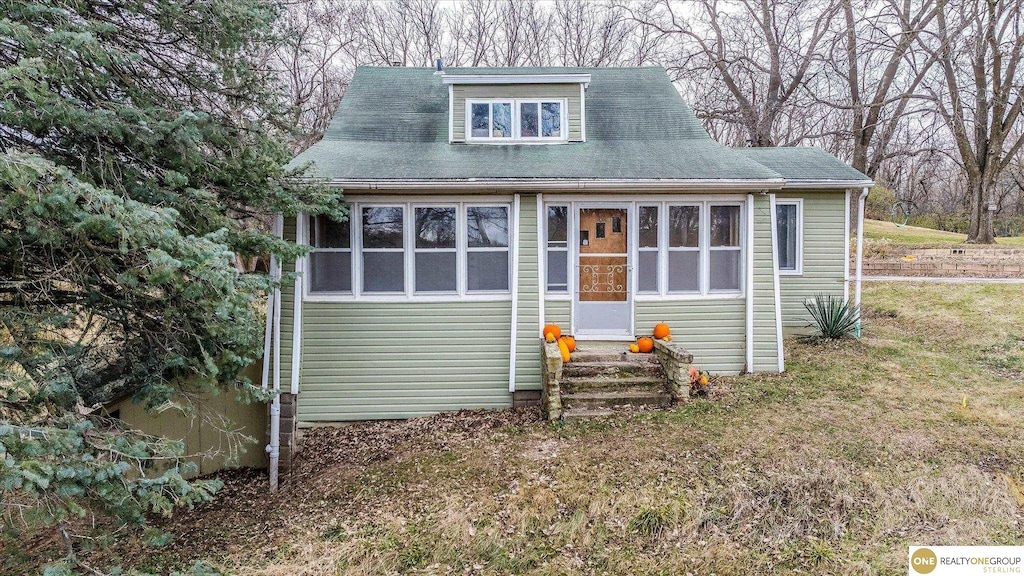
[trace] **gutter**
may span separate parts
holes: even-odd
[[[843,190],[851,188],[870,187],[875,183],[870,180],[860,180],[856,181],[844,180],[787,180],[782,189],[834,189]]]
[[[855,290],[854,305],[858,311],[858,319],[856,327],[855,335],[859,338],[861,334],[860,307],[861,303],[862,281],[863,241],[863,231],[866,199],[871,188],[865,186],[858,199],[858,220],[857,243]]]
[[[786,183],[784,179],[740,180],[711,179],[552,179],[518,178],[514,179],[415,180],[361,180],[332,179],[327,182],[332,187],[355,190],[404,190],[413,189],[450,191],[454,190],[490,190],[499,189],[522,190],[604,190],[611,191],[634,190],[728,190],[747,191],[755,189],[782,189]],[[848,181],[843,187],[851,186]]]

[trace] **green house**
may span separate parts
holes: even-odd
[[[862,205],[871,179],[816,148],[734,149],[713,141],[660,68],[480,68],[436,69],[359,67],[323,139],[294,159],[342,194],[351,214],[347,223],[304,217],[280,222],[281,233],[313,248],[309,256],[283,266],[298,273],[282,292],[267,335],[279,334],[267,372],[289,399],[286,416],[299,425],[355,420],[406,418],[465,408],[499,408],[538,398],[542,374],[542,325],[555,323],[581,343],[631,341],[664,321],[698,367],[714,373],[779,372],[785,369],[784,333],[808,325],[803,301],[818,293],[858,296],[859,277],[850,278],[851,201]]]

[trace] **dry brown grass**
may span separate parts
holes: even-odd
[[[235,574],[614,574],[904,574],[908,544],[1024,544],[1024,515],[1015,486],[1024,485],[1024,334],[1024,299],[1018,286],[873,284],[866,289],[866,329],[863,341],[821,346],[790,342],[786,374],[719,379],[713,397],[671,410],[554,426],[531,420],[528,414],[453,417],[316,432],[309,453],[323,456],[304,465],[282,495],[266,498],[258,475],[241,475],[229,481],[229,490],[214,506],[180,517],[166,527],[179,538],[166,548],[145,549],[135,540],[126,540],[94,557],[94,562],[126,554],[126,565],[163,572],[202,557]]]

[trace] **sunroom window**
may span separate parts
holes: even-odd
[[[415,212],[415,293],[434,292],[457,292],[456,207],[416,207]]]
[[[310,283],[310,291],[317,292],[352,293],[351,237],[349,221],[336,222],[323,215],[309,218],[309,229],[310,243],[313,249],[309,257],[311,266]]]
[[[742,205],[703,201],[674,204],[670,202],[647,205],[640,204],[637,208],[638,233],[637,240],[637,291],[639,295],[683,296],[687,297],[707,295],[713,293],[740,294],[742,290],[743,237]]]
[[[380,292],[389,293],[404,292],[404,207],[386,206],[388,207],[367,207],[362,209],[362,260],[363,282],[362,291],[367,293]]]
[[[567,104],[565,100],[525,99],[511,100],[467,100],[467,140],[496,142],[509,141],[564,141],[567,137],[565,112]]]
[[[558,292],[563,293],[568,291],[568,206],[547,206],[547,241],[546,257],[547,291],[552,292]]]
[[[466,211],[467,217],[467,292],[505,291],[509,289],[509,215],[507,206],[497,207],[468,207]]]

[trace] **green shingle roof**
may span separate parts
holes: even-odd
[[[586,93],[586,142],[555,145],[489,145],[448,143],[448,88],[431,68],[359,67],[322,140],[298,156],[292,165],[312,163],[311,176],[342,181],[380,181],[413,180],[438,181],[522,179],[647,180],[780,180],[781,174],[770,164],[741,150],[725,147],[712,140],[660,68],[448,68],[447,75],[478,74],[533,74],[588,73],[592,78]],[[858,180],[867,179],[835,158],[822,153],[829,162],[818,170],[839,180],[855,174]]]
[[[735,149],[741,154],[769,168],[779,174],[788,181],[870,181],[870,178],[827,152],[818,148],[808,147],[779,147],[775,148],[747,148]]]

